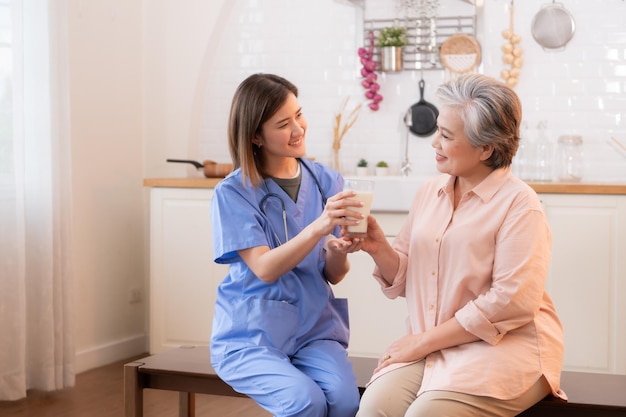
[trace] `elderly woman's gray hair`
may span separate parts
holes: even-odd
[[[456,108],[460,117],[464,124],[465,134],[472,146],[492,145],[494,149],[493,154],[485,163],[493,169],[509,166],[519,146],[522,109],[519,98],[512,88],[497,79],[481,74],[469,74],[463,75],[440,86],[436,93],[441,105]]]

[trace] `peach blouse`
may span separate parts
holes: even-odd
[[[419,333],[455,317],[464,328],[482,340],[434,352],[426,357],[425,372],[420,391],[447,390],[502,399],[516,399],[544,375],[552,388],[553,394],[565,399],[565,395],[560,389],[560,376],[564,351],[562,326],[552,301],[545,289],[551,253],[551,233],[537,194],[525,183],[512,175],[509,167],[494,171],[481,183],[463,196],[455,210],[453,206],[454,177],[444,175],[431,179],[418,190],[404,226],[392,244],[400,258],[400,267],[390,287],[375,268],[374,276],[381,284],[383,292],[389,298],[405,296],[409,312],[408,323],[409,333]]]

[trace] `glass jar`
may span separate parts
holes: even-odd
[[[533,170],[531,174],[531,180],[538,182],[549,182],[553,180],[554,174],[554,142],[550,138],[547,131],[548,123],[545,119],[538,123],[536,137],[532,143],[533,153]]]
[[[513,173],[519,178],[523,180],[527,180],[531,179],[531,169],[530,162],[532,149],[529,147],[528,140],[529,142],[528,133],[528,126],[526,122],[523,122],[520,131],[520,136],[518,149],[512,161],[512,165]]]
[[[566,182],[581,182],[583,175],[583,162],[582,141],[582,137],[578,135],[564,135],[559,137],[557,149],[557,177],[559,181]]]

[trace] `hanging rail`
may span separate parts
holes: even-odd
[[[378,19],[364,20],[364,39],[368,39],[369,32],[373,32],[376,38],[382,28],[392,26],[399,26],[407,28],[407,44],[403,49],[403,64],[404,70],[438,70],[443,69],[439,57],[439,51],[442,44],[447,38],[455,34],[466,34],[476,37],[476,15],[470,16],[453,16],[419,17],[412,19]],[[375,47],[374,60],[380,63],[380,53],[379,48]]]

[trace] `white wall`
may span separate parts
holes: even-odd
[[[194,68],[185,68],[185,76],[191,72],[195,93],[186,128],[164,139],[168,145],[158,148],[168,156],[229,161],[226,143],[226,119],[233,91],[241,80],[252,72],[277,72],[294,81],[300,88],[300,101],[309,120],[308,154],[323,162],[329,162],[334,114],[348,95],[356,103],[363,99],[356,50],[362,43],[362,18],[396,17],[395,2],[387,0],[367,0],[365,10],[345,1],[296,2],[299,7],[285,7],[285,0],[268,0],[261,2],[232,2],[222,13],[206,45],[194,44],[189,53],[202,52],[203,62]],[[525,64],[516,90],[523,101],[525,119],[532,128],[542,120],[547,120],[551,137],[555,142],[558,135],[577,133],[583,135],[586,166],[585,181],[626,181],[626,153],[621,154],[607,142],[612,135],[626,143],[625,109],[626,33],[621,21],[626,12],[626,4],[623,0],[569,1],[565,4],[576,20],[576,34],[562,52],[545,51],[533,40],[530,30],[533,17],[548,0],[527,0],[515,6],[515,30],[522,38]],[[343,165],[347,172],[352,171],[357,160],[363,157],[373,162],[386,158],[397,171],[402,158],[404,131],[401,118],[406,109],[419,98],[419,71],[405,71],[397,74],[383,74],[380,78],[384,100],[378,113],[363,109],[357,123],[344,140],[342,152]],[[485,0],[478,36],[483,56],[480,71],[498,78],[502,67],[501,32],[509,26],[509,0]],[[416,173],[435,172],[429,140],[412,137],[410,145],[410,155]],[[148,165],[146,174],[150,176],[189,175],[194,170],[162,164],[163,156]],[[472,13],[472,7],[459,0],[441,0],[440,14],[449,16]],[[426,99],[437,104],[434,96],[435,88],[445,79],[443,71],[425,71]],[[168,117],[157,122],[153,129],[163,132],[174,119]],[[173,72],[168,76],[173,80],[180,74]],[[185,87],[189,87],[190,79],[184,79]]]
[[[189,150],[190,143],[198,141],[197,135],[201,121],[207,80],[214,71],[215,62],[220,60],[216,52],[223,36],[224,26],[231,15],[235,2],[220,0],[187,0],[183,3],[172,1],[143,1],[143,26],[144,46],[143,50],[144,98],[144,148],[146,176],[170,175],[167,169],[166,159],[189,157],[196,160],[200,155],[194,150]],[[178,170],[184,169],[177,165]]]
[[[77,370],[81,371],[145,351],[146,302],[129,304],[128,295],[131,288],[143,289],[147,270],[145,264],[143,167],[141,33],[141,2],[137,0],[124,0],[109,2],[69,0],[69,41],[71,89],[73,198],[74,228],[74,282],[76,301],[76,326]]]
[[[232,93],[241,80],[253,72],[276,72],[292,80],[300,89],[300,100],[309,121],[308,154],[325,163],[330,160],[333,118],[346,96],[359,103],[363,96],[356,51],[361,44],[363,14],[369,17],[375,8],[363,10],[346,0],[256,0],[238,1],[216,0],[159,1],[147,0],[70,0],[70,40],[75,232],[75,274],[79,371],[146,351],[147,302],[128,304],[128,292],[135,287],[147,294],[148,192],[142,185],[142,178],[195,175],[191,167],[165,163],[166,158],[210,159],[227,163],[226,124]],[[547,119],[554,139],[560,134],[576,132],[584,136],[587,167],[586,180],[626,181],[626,157],[605,142],[611,135],[626,142],[626,30],[622,24],[626,3],[621,0],[570,0],[564,4],[576,19],[576,33],[563,52],[545,52],[535,43],[529,31],[533,15],[549,0],[516,1],[516,30],[522,37],[525,63],[517,90],[523,101],[526,120],[531,124]],[[396,170],[401,160],[404,131],[399,118],[418,97],[419,71],[381,75],[383,101],[381,111],[362,110],[358,122],[343,141],[342,160],[348,172],[360,157],[375,161],[386,158]],[[485,0],[483,31],[479,35],[483,56],[481,72],[496,76],[501,72],[501,32],[509,25],[508,0]],[[432,153],[428,139],[411,138],[410,155],[416,173],[433,173]],[[426,99],[434,102],[434,89],[444,78],[442,71],[425,71]],[[450,14],[467,5],[459,0],[441,0],[443,12]],[[368,0],[369,5],[376,3],[394,4],[388,0]]]

